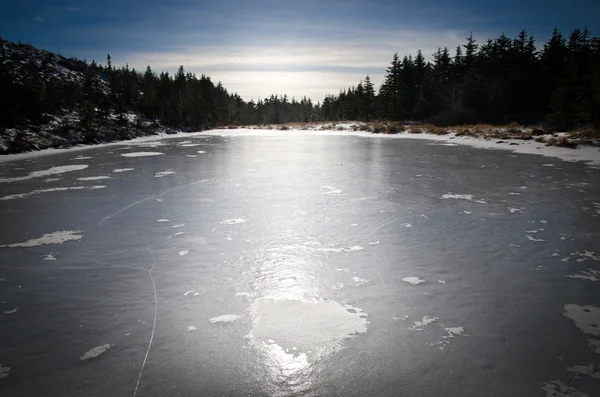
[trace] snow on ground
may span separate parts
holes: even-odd
[[[374,134],[364,131],[351,131],[352,126],[356,123],[338,124],[330,130],[297,130],[291,129],[286,131],[270,130],[249,127],[234,130],[222,129],[188,133],[162,134],[146,137],[136,138],[125,142],[114,142],[91,146],[83,145],[68,148],[52,149],[45,149],[40,151],[5,155],[0,156],[0,162],[7,162],[59,153],[79,151],[101,147],[127,144],[139,146],[146,143],[150,146],[156,145],[157,141],[172,139],[180,139],[186,137],[221,136],[229,137],[244,136],[275,136],[280,137],[285,134],[306,135],[356,136],[373,139],[411,139],[426,140],[463,145],[485,149],[501,149],[523,154],[533,154],[556,158],[566,161],[583,161],[592,166],[600,166],[600,151],[597,147],[581,146],[575,149],[562,147],[550,146],[530,140],[530,141],[514,139],[500,143],[496,140],[488,140],[464,136],[457,137],[455,133],[444,135],[438,135],[426,133],[414,134],[406,132],[394,134]],[[135,157],[134,153],[127,153],[125,157]],[[339,127],[350,129],[335,130]],[[511,143],[518,143],[518,145],[511,145]]]

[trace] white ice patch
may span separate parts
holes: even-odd
[[[199,292],[193,291],[187,291],[182,295],[186,296],[190,295],[195,296],[199,296],[200,294]]]
[[[61,244],[69,241],[82,239],[83,235],[77,234],[82,232],[78,230],[68,230],[66,231],[58,231],[46,234],[41,237],[36,239],[32,239],[25,242],[19,243],[15,243],[7,245],[0,245],[0,247],[31,247],[43,245],[56,244]]]
[[[130,152],[132,153],[127,153],[121,154],[121,156],[126,157],[130,157],[130,158],[134,157],[138,157],[153,156],[163,155],[165,153],[159,152]]]
[[[42,177],[60,174],[68,172],[83,170],[83,169],[88,168],[88,165],[69,165],[65,166],[61,166],[53,167],[49,169],[40,171],[35,171],[28,174],[27,176],[10,178],[0,178],[0,182],[13,182],[27,180]]]
[[[72,160],[83,160],[92,159],[92,157],[84,156],[79,156],[71,159]]]
[[[233,322],[237,320],[241,317],[241,315],[228,314],[224,315],[223,315],[209,319],[210,323],[229,323]]]
[[[420,284],[425,283],[425,280],[421,279],[418,277],[405,277],[407,278],[403,278],[402,281],[409,283],[413,285],[417,285]]]
[[[202,144],[194,143],[184,143],[186,144],[181,144],[178,146],[183,147],[194,147],[199,146]]]
[[[2,367],[1,363],[0,365],[0,379],[6,378],[10,373],[11,369],[11,367]]]
[[[88,181],[101,180],[110,179],[110,176],[91,176],[89,177],[85,177],[77,178],[78,180],[83,181]]]
[[[42,181],[47,183],[50,182],[58,181],[62,179],[60,178],[47,178]]]
[[[473,195],[463,194],[457,194],[447,193],[449,194],[445,194],[440,198],[445,199],[459,199],[471,201],[473,200]]]
[[[194,331],[198,329],[194,326],[188,326],[188,332]]]
[[[583,375],[588,376],[594,379],[599,379],[600,381],[600,368],[596,368],[594,364],[589,364],[591,365],[583,366],[575,366],[567,368],[567,371],[574,373],[578,377],[582,376]]]
[[[116,173],[121,173],[125,172],[132,171],[135,169],[133,168],[123,168],[121,169],[115,169],[111,172]]]
[[[44,262],[45,261],[54,261],[56,260],[55,256],[51,253],[48,254],[43,257]]]
[[[582,306],[574,304],[565,304],[565,308],[563,315],[572,320],[581,331],[592,336],[600,336],[600,308],[588,305]]]
[[[365,332],[369,323],[366,318],[367,314],[360,309],[355,307],[342,305],[334,301],[308,301],[287,299],[279,300],[263,299],[256,300],[250,309],[253,322],[252,328],[246,337],[250,339],[254,346],[260,349],[265,348],[269,342],[284,349],[291,349],[300,352],[310,361],[316,361],[343,348],[343,341]]]
[[[589,397],[588,395],[573,388],[568,386],[561,381],[552,381],[545,383],[542,389],[546,393],[546,397]]]
[[[521,193],[515,192],[510,192],[507,194],[512,195],[521,195]]]
[[[547,240],[542,239],[537,239],[529,235],[524,236],[529,240],[532,241],[539,242],[543,242]]]
[[[588,269],[587,271],[583,270],[578,273],[578,274],[571,275],[567,275],[564,277],[593,281],[598,281],[600,278],[600,271],[599,271],[592,269]]]
[[[179,251],[178,253],[180,256],[184,256],[188,254],[190,252],[187,250],[181,250],[183,251]]]
[[[186,157],[193,158],[197,157],[197,155],[193,155],[187,154]]]
[[[173,229],[178,228],[185,226],[185,224],[180,224],[172,226]]]
[[[440,319],[438,317],[434,317],[424,316],[421,320],[415,321],[411,327],[408,328],[411,330],[415,330],[420,331],[424,329],[427,326]]]
[[[2,197],[0,197],[0,200],[4,201],[9,200],[22,198],[34,195],[37,195],[45,193],[55,192],[59,192],[73,190],[93,190],[105,188],[107,187],[104,185],[96,185],[92,186],[84,186],[62,187],[46,189],[40,189],[32,191],[28,193],[24,193],[11,195]]]
[[[338,195],[343,191],[341,190],[331,186],[320,186],[324,189],[326,189],[329,191],[325,192],[320,193],[323,195]]]
[[[438,280],[438,283],[442,284],[446,284],[446,281],[444,280]]]
[[[247,221],[241,218],[237,218],[235,219],[231,219],[220,222],[222,224],[227,224],[229,225],[241,223],[245,223]]]
[[[469,215],[473,213],[470,211],[463,211],[463,213]]]
[[[166,171],[157,172],[155,175],[155,177],[160,178],[169,175],[175,174],[175,171],[171,170],[164,170]]]
[[[549,222],[546,220],[540,220],[540,223],[544,223],[545,224]]]
[[[14,309],[8,311],[4,311],[3,313],[4,315],[8,315],[15,314],[18,310],[18,308],[14,308]]]
[[[404,228],[409,228],[413,227],[413,225],[409,223],[403,223],[402,226],[406,227]]]
[[[158,219],[157,222],[162,223],[171,221],[169,219],[161,218],[162,219]]]
[[[542,164],[542,166],[549,167],[554,167],[554,164],[546,163],[547,164]]]
[[[186,234],[184,233],[186,232],[177,232],[170,236],[170,238],[176,237],[182,235]]]
[[[377,245],[381,243],[378,241],[374,241],[376,242],[370,242],[367,244],[372,245]]]
[[[357,277],[353,277],[353,281],[354,281],[356,286],[359,286],[364,284],[368,282],[368,280]]]
[[[99,346],[95,347],[87,352],[82,356],[80,358],[82,361],[98,357],[99,356],[109,350],[111,346],[110,344],[106,344]]]
[[[359,225],[354,223],[349,226],[353,227],[357,227]]]
[[[508,206],[507,211],[512,214],[513,213],[522,213],[525,208],[515,208],[509,207]]]
[[[235,295],[237,297],[250,297],[252,294],[249,292],[236,292]]]
[[[599,354],[600,354],[600,340],[590,339],[588,339],[588,344],[593,350],[594,348],[594,353]]]
[[[206,151],[200,150],[198,151],[197,152],[197,153],[202,154],[206,153]]]

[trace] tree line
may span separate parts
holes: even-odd
[[[423,120],[442,125],[482,122],[501,123],[508,122],[531,123],[547,120],[557,129],[569,129],[586,123],[600,127],[600,36],[592,37],[588,30],[574,29],[567,38],[555,29],[548,41],[538,51],[533,37],[524,30],[514,39],[503,34],[480,44],[471,36],[451,53],[448,48],[441,48],[427,61],[421,51],[402,57],[394,55],[377,93],[369,75],[357,84],[315,103],[309,98],[289,99],[287,95],[274,95],[264,99],[245,101],[237,94],[228,92],[221,83],[214,84],[208,76],[189,73],[181,66],[173,76],[166,72],[156,73],[149,66],[141,73],[127,66],[114,67],[109,54],[105,65],[63,57],[25,45],[0,41],[0,128],[13,128],[27,124],[46,123],[49,115],[78,113],[81,129],[92,129],[107,121],[126,124],[127,113],[135,113],[168,126],[185,130],[201,130],[227,125],[272,124],[293,122],[359,120]],[[57,66],[69,72],[57,75]],[[28,51],[37,55],[28,57]]]

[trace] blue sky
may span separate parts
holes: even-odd
[[[143,71],[148,64],[156,71],[175,71],[182,63],[187,71],[208,74],[215,82],[220,80],[229,91],[237,92],[245,99],[264,97],[274,93],[283,93],[299,98],[305,95],[316,100],[356,83],[368,73],[378,86],[394,53],[414,54],[419,47],[427,57],[440,46],[456,47],[471,31],[480,42],[505,32],[512,37],[525,27],[542,45],[556,25],[565,35],[575,27],[588,27],[593,34],[600,33],[600,0],[514,0],[498,1],[460,0],[453,2],[438,0],[407,1],[381,0],[362,1],[358,0],[257,0],[253,1],[233,0],[199,1],[185,0],[159,1],[123,1],[3,0],[0,5],[0,28],[5,39],[18,40],[65,55],[104,62],[109,52],[115,64],[126,64]]]

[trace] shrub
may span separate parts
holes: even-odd
[[[279,129],[279,130],[284,131],[289,130],[289,127],[284,125],[285,126],[281,126]]]

